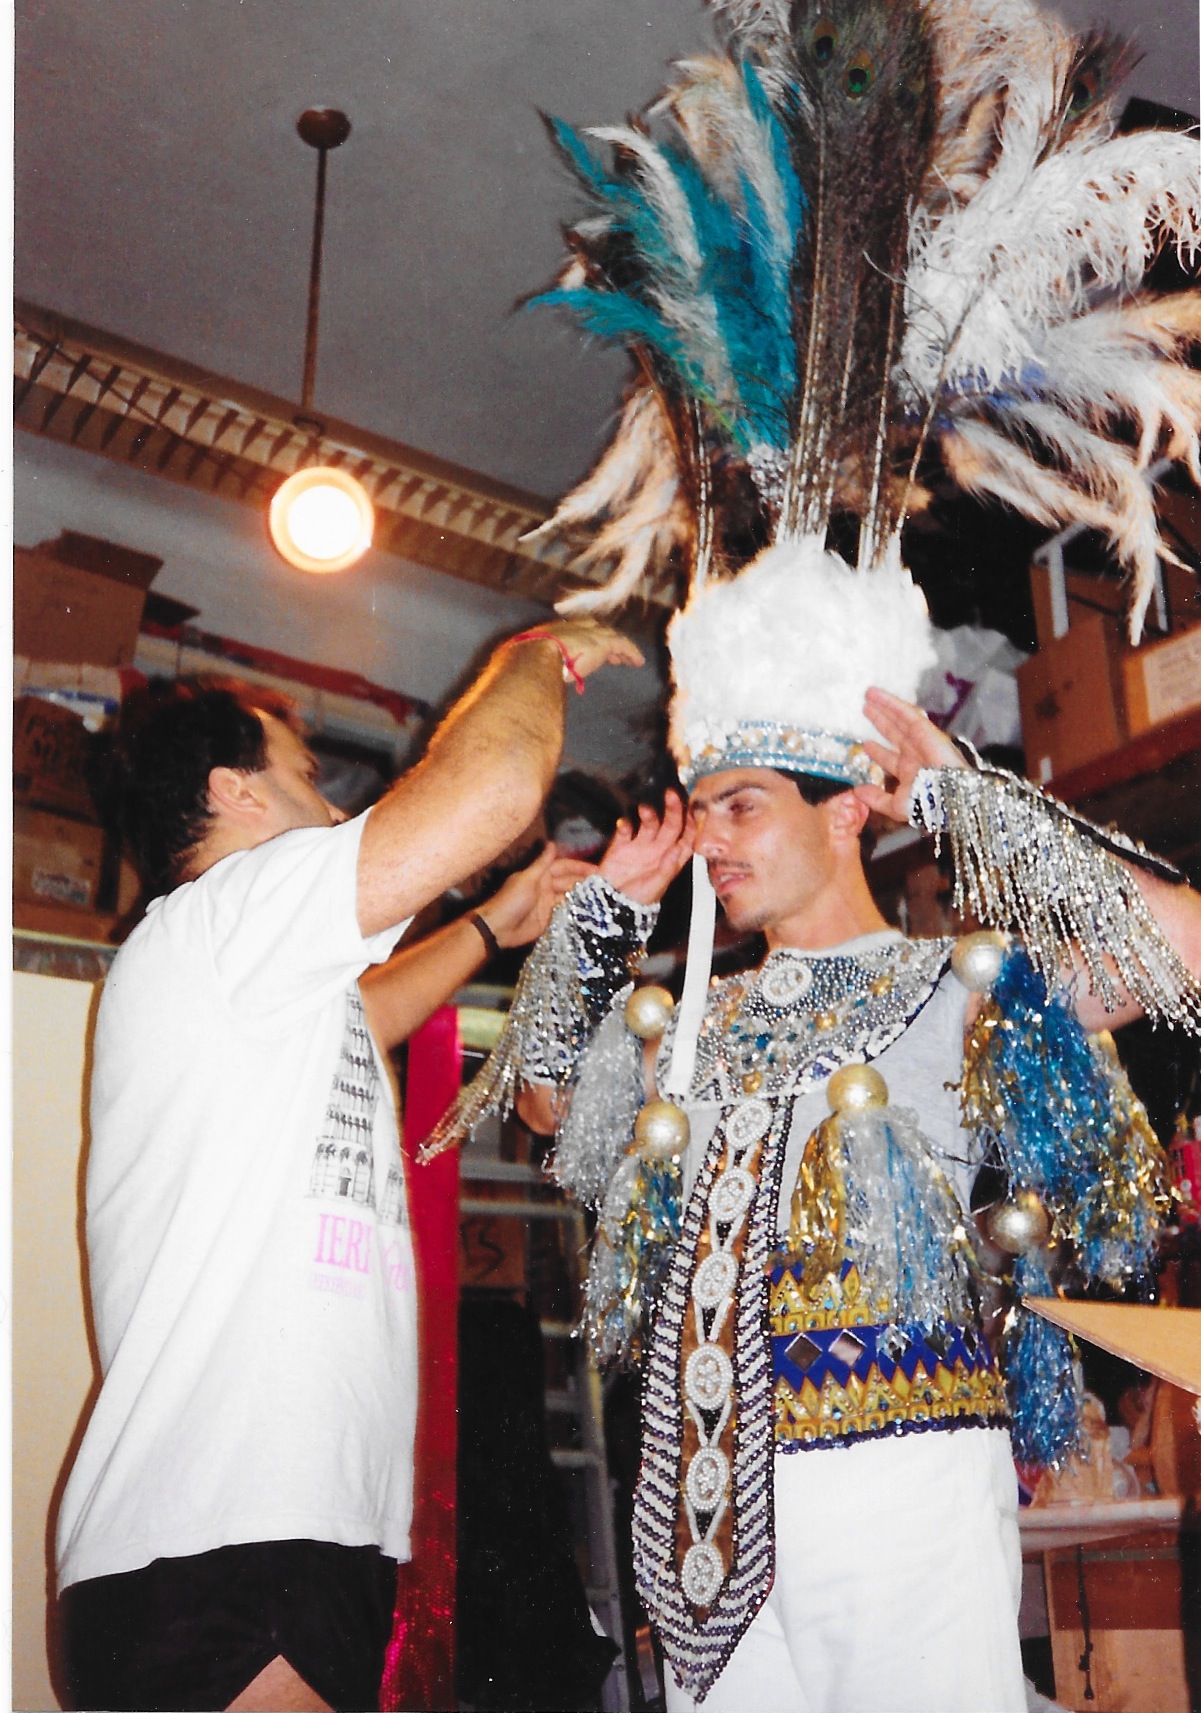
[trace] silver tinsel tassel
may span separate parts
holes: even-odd
[[[1028,782],[997,769],[946,768],[919,772],[913,791],[911,821],[935,837],[937,851],[946,833],[955,869],[955,909],[966,907],[982,924],[1017,931],[1033,964],[1051,989],[1059,984],[1063,967],[1083,960],[1092,986],[1108,1010],[1116,1009],[1123,998],[1104,960],[1109,957],[1129,995],[1152,1017],[1201,1033],[1201,987],[1163,935],[1129,867],[1115,852],[1124,851],[1129,861],[1164,873],[1165,867],[1119,836],[1095,829]]]
[[[847,1244],[868,1287],[889,1297],[889,1319],[931,1325],[944,1318],[957,1325],[970,1324],[971,1306],[966,1258],[967,1240],[960,1207],[911,1109],[884,1107],[840,1116],[847,1167]]]
[[[593,1240],[585,1283],[581,1329],[599,1366],[604,1368],[627,1361],[638,1320],[637,1309],[626,1302],[630,1281],[622,1276],[622,1231],[630,1210],[638,1180],[640,1161],[630,1154],[621,1160],[608,1186]]]
[[[591,1207],[599,1206],[612,1176],[633,1135],[634,1124],[644,1099],[643,1045],[624,1023],[624,991],[604,1018],[582,1058],[567,1117],[560,1128],[550,1171],[559,1184],[579,1201]]]
[[[417,1157],[424,1163],[462,1140],[490,1111],[509,1112],[518,1083],[523,1080],[563,1087],[570,1079],[587,1041],[616,995],[630,991],[630,963],[651,933],[659,907],[638,905],[615,890],[602,876],[594,875],[577,885],[556,907],[548,927],[526,959],[501,1036],[486,1063],[433,1130]]]
[[[604,1195],[591,1249],[580,1330],[600,1367],[631,1366],[640,1360],[664,1276],[680,1234],[681,1169],[677,1161],[627,1153],[619,1162]]]

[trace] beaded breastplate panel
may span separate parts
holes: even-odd
[[[930,996],[946,968],[954,940],[936,939],[919,941],[895,940],[853,954],[815,955],[784,947],[771,952],[757,971],[725,979],[712,990],[700,1033],[690,1099],[724,1106],[748,1096],[771,1097],[806,1093],[820,1088],[834,1072],[849,1062],[874,1058],[901,1035]],[[673,1036],[665,1035],[660,1064],[666,1064]]]

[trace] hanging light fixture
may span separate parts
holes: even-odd
[[[314,435],[310,456],[277,490],[270,505],[268,521],[272,541],[283,558],[295,568],[314,573],[338,572],[356,562],[371,544],[374,522],[374,510],[364,486],[343,467],[320,463],[320,442],[324,425],[311,415],[316,366],[327,152],[344,142],[352,130],[347,116],[334,108],[308,109],[297,120],[297,131],[304,142],[319,151],[300,415],[293,420]]]

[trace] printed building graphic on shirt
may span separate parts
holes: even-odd
[[[381,1193],[377,1192],[373,1153],[373,1126],[380,1094],[379,1075],[357,985],[352,985],[346,995],[346,1022],[338,1062],[310,1176],[310,1194],[315,1197],[344,1199],[375,1209],[381,1223],[404,1223],[405,1205],[399,1156],[389,1165]]]

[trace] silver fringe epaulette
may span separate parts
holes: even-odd
[[[972,751],[973,767],[921,770],[915,781],[910,804],[911,823],[934,835],[937,850],[947,837],[955,872],[955,909],[966,908],[984,925],[1018,932],[1032,961],[1051,989],[1059,984],[1064,967],[1083,963],[1094,991],[1110,1011],[1122,1002],[1119,983],[1152,1018],[1201,1033],[1201,987],[1160,929],[1132,870],[1142,869],[1176,885],[1184,881],[1178,870],[1119,833],[1097,827],[1028,781],[981,761]]]

